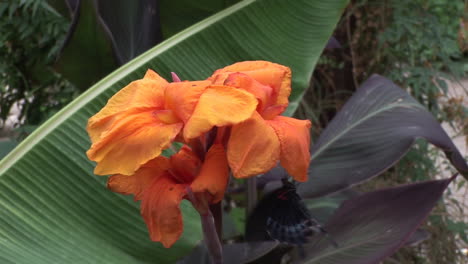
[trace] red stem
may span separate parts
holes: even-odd
[[[219,241],[222,241],[222,224],[223,216],[221,202],[218,203],[210,205],[210,210],[213,216],[215,223],[215,225],[218,236]]]
[[[204,240],[209,252],[210,252],[211,257],[214,264],[222,264],[223,262],[222,248],[216,229],[215,221],[210,210],[207,214],[201,215],[201,219],[204,236]]]
[[[190,200],[195,209],[199,212],[201,219],[205,245],[207,246],[209,252],[211,257],[214,264],[222,264],[223,260],[221,240],[221,230],[222,222],[221,213],[222,215],[221,206],[221,201],[220,203],[208,206],[208,202],[203,195],[201,197],[194,194],[190,187],[186,187],[187,195],[188,200]],[[216,222],[214,217],[211,210],[215,211]]]

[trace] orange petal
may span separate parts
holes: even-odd
[[[266,172],[276,165],[280,156],[280,144],[275,132],[262,118],[256,111],[250,119],[232,127],[231,134],[228,144],[227,151],[229,164],[234,176],[238,178],[244,178]]]
[[[228,181],[229,176],[228,171],[228,165],[226,155],[224,148],[221,144],[213,144],[207,153],[205,160],[200,171],[200,172],[191,185],[192,191],[195,193],[202,193],[206,191],[212,195],[211,203],[216,203],[222,200]]]
[[[184,127],[183,135],[186,140],[197,137],[213,128],[213,126],[224,126],[236,124],[249,118],[255,110],[258,102],[253,95],[245,91],[231,87],[225,86],[209,86],[201,96],[193,114]]]
[[[143,78],[144,79],[152,80],[156,81],[160,81],[162,80],[168,82],[164,79],[158,74],[154,71],[150,69],[148,69],[145,74]]]
[[[158,120],[153,111],[138,112],[136,111],[118,119],[109,130],[102,135],[99,141],[93,143],[87,154],[89,159],[98,162],[94,172],[99,175],[114,174],[132,175],[142,164],[160,155],[163,149],[167,148],[182,128],[182,123],[169,124],[165,124]]]
[[[109,99],[106,105],[96,114],[89,119],[87,129],[92,142],[98,141],[102,133],[108,129],[112,124],[116,115],[132,108],[155,108],[162,107],[164,103],[164,91],[168,82],[151,70],[148,71],[144,79],[138,80],[131,83],[122,89]]]
[[[165,91],[165,108],[173,110],[175,113],[184,123],[188,121],[194,110],[202,93],[212,82],[206,81],[185,81],[181,82],[172,83],[168,85]]]
[[[257,111],[261,113],[263,109],[275,102],[271,102],[272,96],[272,87],[261,84],[251,77],[245,74],[241,73],[231,73],[224,82],[224,85],[239,88],[244,90],[254,95],[258,99],[259,103],[257,107]]]
[[[184,145],[179,152],[171,156],[170,160],[171,164],[171,171],[173,172],[172,176],[178,179],[178,182],[190,184],[195,178],[198,174],[201,166],[201,161],[192,151],[187,145]]]
[[[279,139],[281,146],[281,164],[294,179],[301,182],[307,181],[308,173],[307,174],[310,161],[310,132],[311,122],[308,120],[300,120],[283,116],[279,116],[274,119],[267,121],[274,129]]]
[[[165,157],[159,156],[143,165],[136,171],[134,175],[129,176],[120,174],[109,176],[107,183],[107,187],[114,192],[120,193],[125,195],[129,195],[131,194],[135,195],[135,201],[140,200],[143,192],[149,186],[153,179],[165,173],[165,171],[170,168],[169,159]]]
[[[180,208],[180,202],[186,194],[186,184],[179,184],[172,178],[168,174],[154,179],[142,195],[141,213],[148,228],[151,240],[155,241],[159,241],[167,248],[171,247],[179,238],[183,231],[183,225],[182,216]]]
[[[266,61],[245,61],[243,62],[239,62],[218,70],[208,79],[216,84],[222,84],[230,73],[236,72],[240,72],[248,75],[257,81],[265,85],[272,87],[274,91],[275,104],[282,105],[288,105],[288,98],[291,92],[291,71],[289,68],[282,65]]]

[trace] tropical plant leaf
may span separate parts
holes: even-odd
[[[294,110],[307,85],[314,66],[345,6],[347,0],[318,1],[304,0],[291,1],[275,0],[249,0],[238,3],[176,35],[123,66],[96,84],[39,128],[0,162],[0,255],[3,262],[10,263],[172,263],[190,251],[201,238],[199,217],[186,202],[182,204],[185,229],[184,236],[170,249],[165,249],[158,243],[154,243],[149,240],[146,228],[140,216],[137,203],[132,202],[130,198],[110,192],[104,186],[105,178],[92,175],[94,164],[86,158],[85,153],[90,144],[85,128],[88,118],[99,110],[113,94],[133,80],[141,78],[149,67],[168,78],[173,70],[183,79],[195,79],[206,78],[216,69],[241,60],[264,59],[290,66],[293,71],[293,93],[290,111]]]
[[[57,61],[54,68],[83,92],[85,90],[115,69],[119,66],[116,61],[110,40],[102,27],[99,23],[99,19],[94,9],[92,0],[82,0],[78,1],[69,1],[70,8],[75,8],[72,12],[72,20],[68,34],[63,44]]]
[[[279,243],[276,241],[266,241],[262,242],[258,242],[240,243],[228,244],[223,246],[223,257],[225,261],[225,264],[237,264],[250,263],[264,256],[278,246]]]
[[[415,246],[424,241],[430,238],[431,236],[430,232],[427,231],[423,229],[417,229],[405,242],[404,246]]]
[[[241,0],[201,0],[197,1],[187,0],[159,0],[159,5],[161,10],[160,17],[162,32],[165,39],[198,22],[205,18],[218,12],[240,1]]]
[[[69,2],[74,2],[76,1],[64,0],[47,0],[47,4],[51,6],[52,8],[63,16],[67,18],[71,15],[70,12],[71,10],[69,9],[75,9],[71,6],[74,4]]]
[[[231,244],[227,244],[223,246],[223,256],[224,264],[239,264],[250,263],[264,256],[278,246],[279,243],[275,241],[265,241],[263,242],[235,243]],[[192,253],[176,263],[181,264],[190,264],[194,263],[199,264],[210,264],[211,262],[209,253],[204,244],[200,244],[191,252]]]
[[[151,48],[163,40],[162,29],[164,29],[164,39],[165,39],[215,13],[239,1],[240,0],[208,0],[195,2],[186,0],[150,0],[134,1],[118,0],[114,1],[104,0],[97,1],[83,0],[48,0],[63,16],[71,15],[72,21],[67,38],[63,46],[57,65],[57,69],[82,90],[87,88],[112,70],[125,63]],[[70,60],[80,62],[80,66],[87,65],[91,74],[86,74],[76,71],[77,63],[69,64]],[[114,56],[96,56],[98,53],[106,54]],[[78,48],[82,48],[86,52],[76,52]]]
[[[304,202],[310,213],[313,218],[318,221],[322,225],[328,221],[329,219],[338,208],[342,202],[359,195],[359,192],[355,191],[351,189],[346,189],[323,197],[319,197],[314,199],[304,199]]]
[[[120,65],[124,64],[147,50],[151,48],[162,40],[159,15],[160,13],[158,2],[157,0],[142,0],[138,1],[116,0],[100,0],[96,2],[96,8],[101,22],[109,37],[112,42],[115,54]]]
[[[309,172],[309,181],[299,185],[298,192],[304,197],[317,197],[352,186],[379,174],[397,162],[409,149],[417,138],[423,138],[430,142],[444,151],[447,157],[457,170],[466,177],[468,176],[468,165],[452,141],[434,117],[421,105],[408,94],[389,80],[378,75],[374,75],[363,84],[344,106],[321,135],[311,150],[312,154]]]
[[[326,239],[318,236],[305,246],[306,258],[302,263],[311,264],[355,264],[369,264],[378,263],[395,252],[399,248],[400,248],[427,216],[440,198],[448,185],[454,177],[449,179],[424,182],[396,187],[363,194],[344,202],[324,227],[338,244],[336,248]]]

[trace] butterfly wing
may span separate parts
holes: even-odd
[[[285,181],[282,187],[266,195],[259,203],[254,211],[250,216],[247,222],[246,229],[246,238],[248,241],[269,240],[273,239],[284,243],[300,245],[306,243],[308,238],[316,232],[320,232],[320,226],[311,216],[301,198],[297,193],[294,184]]]

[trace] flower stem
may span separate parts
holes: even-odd
[[[223,264],[222,247],[216,230],[215,221],[212,214],[210,210],[208,210],[208,213],[201,215],[201,219],[204,236],[204,240],[212,259],[213,264]]]
[[[257,192],[257,178],[255,177],[251,177],[247,179],[247,217],[249,216],[254,209],[256,205],[258,197]]]
[[[186,189],[187,195],[188,200],[190,200],[195,209],[199,212],[201,218],[203,234],[204,234],[204,241],[212,260],[213,264],[223,264],[223,259],[221,241],[221,227],[222,219],[221,202],[213,205],[208,206],[208,203],[206,199],[203,195],[198,197],[193,193],[191,188],[187,186]],[[212,210],[215,214],[215,217],[213,217]]]
[[[218,202],[220,203],[212,204],[210,206],[210,210],[213,216],[218,237],[219,241],[222,241],[222,223],[223,219],[222,202]]]

